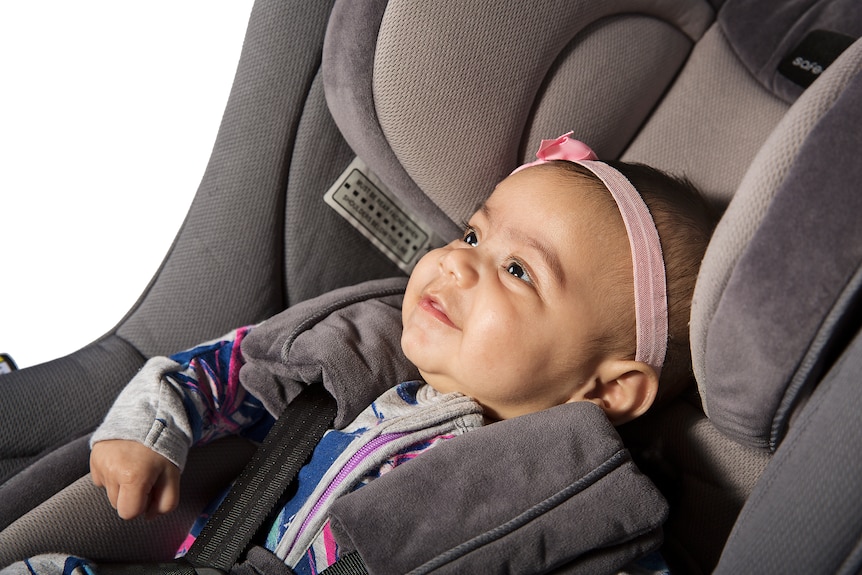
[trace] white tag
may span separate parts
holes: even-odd
[[[446,243],[423,222],[408,212],[401,202],[389,192],[379,179],[370,171],[365,163],[356,157],[324,196],[325,202],[349,222],[405,272],[411,272],[418,260],[427,252]]]

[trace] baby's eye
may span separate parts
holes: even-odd
[[[469,245],[473,247],[477,246],[479,242],[478,237],[475,231],[471,228],[467,227],[463,235],[462,240]]]
[[[528,271],[520,263],[516,261],[511,261],[508,265],[506,269],[507,272],[515,277],[524,281],[528,283],[532,283],[532,280]]]

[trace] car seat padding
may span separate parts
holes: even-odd
[[[459,234],[455,223],[467,218],[500,180],[516,166],[527,149],[534,150],[539,142],[526,142],[524,136],[546,76],[563,54],[569,58],[574,52],[567,48],[590,33],[608,29],[591,25],[623,14],[660,20],[666,25],[648,28],[660,37],[673,36],[672,45],[678,47],[674,62],[681,63],[691,44],[703,34],[714,14],[707,2],[644,2],[636,0],[596,3],[554,3],[530,6],[514,3],[486,2],[451,5],[445,11],[422,2],[403,0],[387,2],[336,2],[324,49],[324,81],[330,108],[347,141],[387,186],[447,240]],[[597,114],[593,125],[598,124],[606,111],[580,109],[579,118]],[[565,97],[565,105],[577,108],[576,96]],[[434,26],[421,19],[432,9]],[[625,97],[616,101],[622,108],[630,103]],[[563,109],[563,103],[554,101],[553,110]],[[666,62],[655,60],[649,65],[660,67]],[[590,90],[602,94],[600,87],[590,86]],[[551,106],[547,98],[541,101],[543,106]],[[679,43],[680,33],[688,41]],[[646,101],[641,108],[652,108]]]
[[[751,162],[740,186],[716,228],[702,264],[693,299],[691,332],[693,368],[698,381],[703,382],[706,376],[704,364],[708,327],[732,272],[741,254],[750,241],[761,222],[768,206],[784,179],[804,140],[820,118],[840,94],[853,76],[859,71],[862,54],[862,44],[857,43],[832,65],[816,84],[804,93],[781,120]]]
[[[709,327],[702,385],[707,414],[718,427],[742,443],[775,449],[786,431],[787,424],[798,404],[823,373],[808,373],[808,382],[790,385],[824,321],[862,264],[862,228],[859,224],[862,202],[856,183],[862,180],[862,164],[857,160],[862,151],[862,107],[862,73],[858,73],[816,123],[799,149],[765,214],[764,219],[736,264]],[[862,50],[857,60],[862,68]]]
[[[829,2],[805,0],[788,0],[781,2],[780,8],[767,2],[751,2],[744,0],[727,0],[718,14],[718,21],[734,48],[741,62],[763,86],[788,103],[794,102],[803,91],[804,87],[792,81],[779,71],[781,63],[812,31],[822,30],[855,38],[862,36],[862,4],[854,0],[833,0]],[[817,65],[817,62],[799,63],[799,65]],[[820,67],[826,69],[825,60]]]
[[[862,491],[859,487],[862,465],[859,454],[862,449],[862,396],[859,392],[859,375],[862,371],[862,334],[857,334],[844,354],[819,385],[817,392],[796,421],[748,500],[732,532],[715,572],[720,575],[742,573],[859,573],[862,568],[862,524],[859,511],[862,507]]]

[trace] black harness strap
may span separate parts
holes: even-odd
[[[98,564],[97,571],[100,575],[219,575],[223,572],[217,570],[205,569],[196,570],[192,565],[179,561],[171,561],[173,562],[156,563],[134,564],[116,563]]]
[[[319,575],[368,575],[367,569],[358,552],[355,551],[344,555],[333,564],[327,568],[321,571]]]
[[[331,425],[337,410],[336,402],[321,385],[311,385],[304,390],[284,410],[231,489],[224,501],[209,520],[185,557],[187,561],[197,568],[215,568],[227,573],[239,559],[265,520],[274,510],[279,501],[325,432]]]

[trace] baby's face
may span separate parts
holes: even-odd
[[[619,214],[597,214],[595,203],[558,176],[546,170],[528,168],[501,182],[483,207],[471,219],[462,238],[423,256],[409,280],[403,306],[402,349],[430,385],[442,393],[457,391],[476,399],[491,418],[504,419],[573,401],[589,399],[589,382],[594,381],[603,355],[595,341],[599,334],[607,334],[612,315],[603,310],[603,292],[617,288],[607,279],[610,262],[632,269],[627,238]]]

